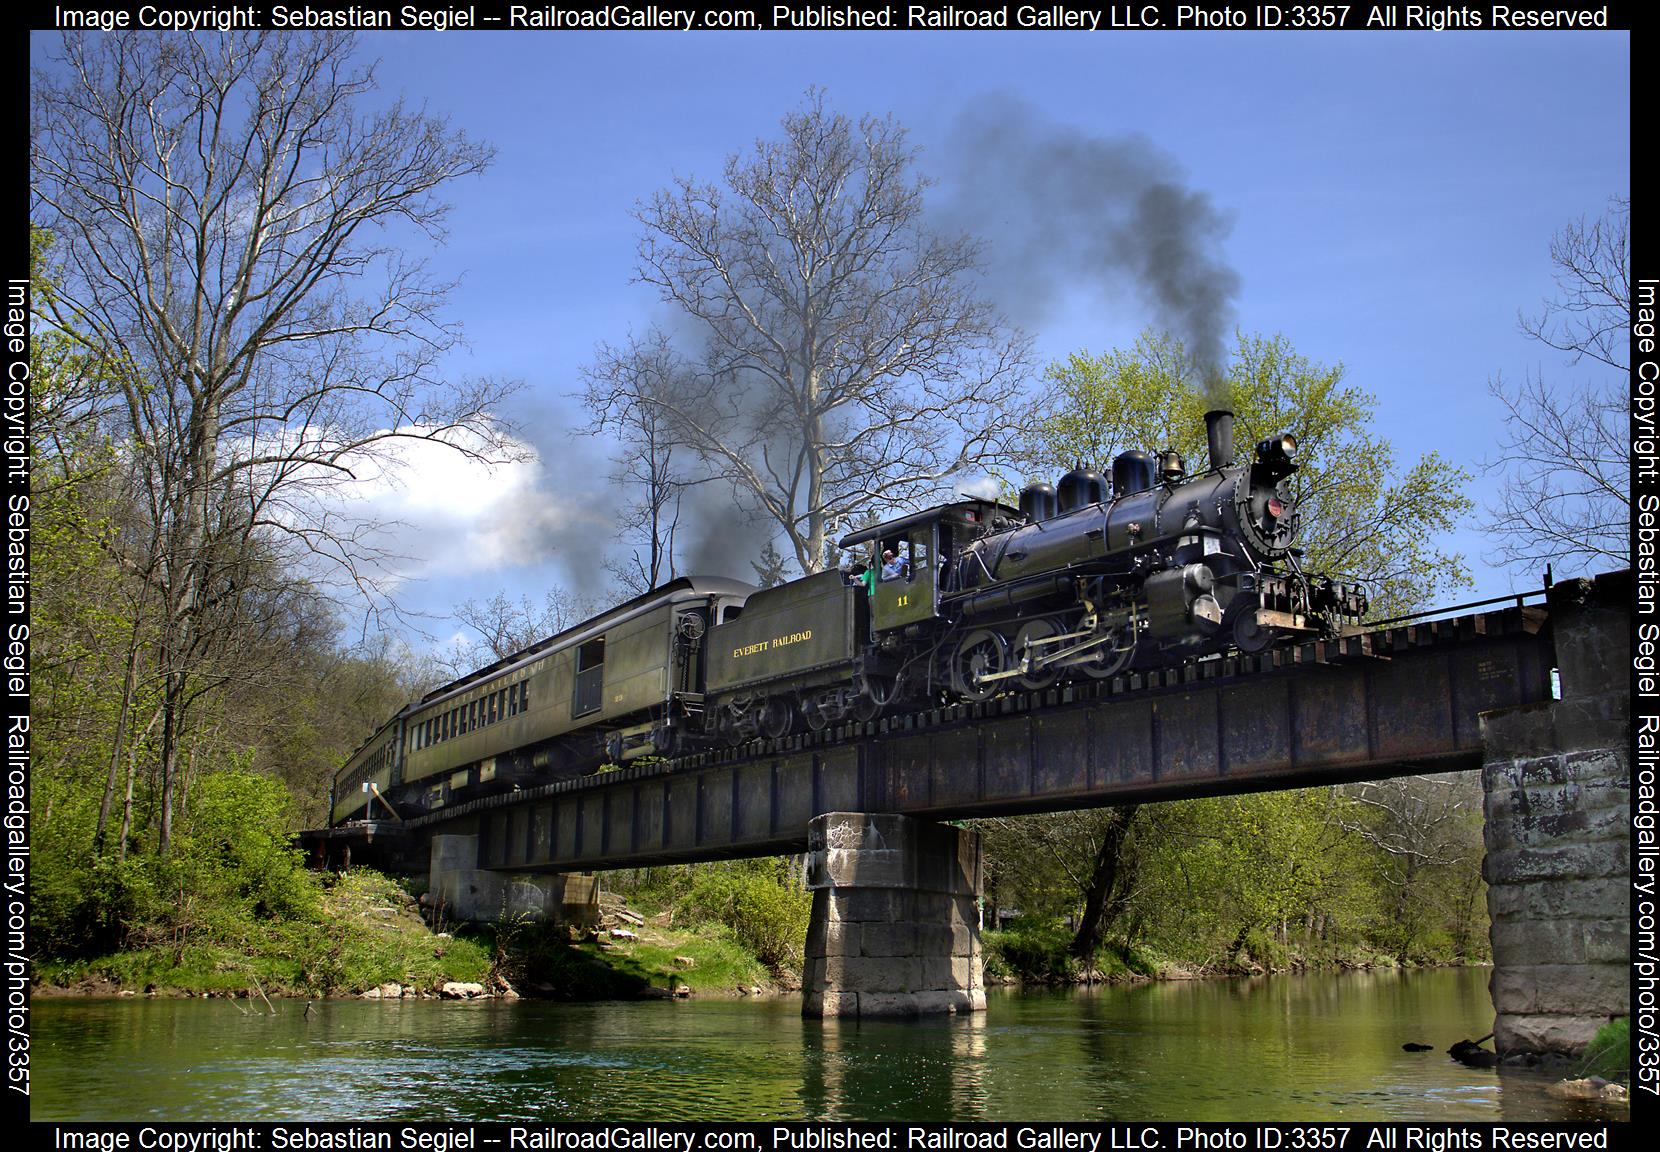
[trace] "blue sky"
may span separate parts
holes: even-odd
[[[1470,467],[1492,451],[1500,414],[1487,382],[1540,369],[1553,379],[1586,383],[1596,375],[1520,334],[1516,317],[1553,293],[1548,248],[1553,233],[1629,189],[1630,36],[1623,33],[658,33],[367,33],[362,48],[380,59],[383,90],[422,102],[499,150],[487,174],[453,187],[448,244],[433,256],[436,269],[465,277],[452,302],[471,345],[454,370],[516,377],[525,382],[510,411],[540,455],[538,464],[480,482],[433,471],[434,485],[410,484],[397,511],[416,526],[406,603],[442,617],[454,603],[504,590],[538,599],[548,582],[592,587],[608,534],[604,446],[569,438],[584,417],[569,396],[599,340],[619,340],[662,316],[652,290],[630,283],[639,228],[629,209],[680,174],[715,180],[728,153],[746,150],[816,83],[838,112],[893,114],[922,150],[921,170],[944,176],[952,131],[966,107],[1018,99],[1036,119],[1096,138],[1143,134],[1233,221],[1220,253],[1241,277],[1237,322],[1247,332],[1284,333],[1305,356],[1346,365],[1350,380],[1378,396],[1377,424],[1406,462],[1431,449]],[[1057,271],[1056,304],[1032,330],[1042,360],[1129,343],[1152,318],[1137,296],[1102,293]],[[546,533],[509,529],[489,540],[460,526],[469,507],[538,508]],[[1470,557],[1482,596],[1537,583],[1483,565],[1485,542],[1472,525],[1447,543]]]

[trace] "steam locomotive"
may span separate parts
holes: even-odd
[[[1334,635],[1366,614],[1366,594],[1359,585],[1301,571],[1295,546],[1300,519],[1287,480],[1297,468],[1295,438],[1287,433],[1259,442],[1249,462],[1235,461],[1232,412],[1206,414],[1209,468],[1191,476],[1178,453],[1127,451],[1111,462],[1112,481],[1081,465],[1058,481],[1028,484],[1016,508],[991,500],[963,499],[848,534],[838,546],[862,562],[760,590],[726,579],[680,578],[426,695],[383,725],[337,773],[330,806],[333,822],[434,810],[462,798],[590,773],[608,764],[820,728],[944,699],[980,701],[1000,692],[1039,692],[1064,678],[1101,679],[1235,649],[1254,653],[1279,642]]]

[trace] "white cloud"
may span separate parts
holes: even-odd
[[[613,531],[608,498],[568,490],[552,481],[539,453],[528,442],[510,441],[512,460],[491,464],[440,443],[400,438],[377,446],[378,458],[357,468],[358,482],[343,489],[342,510],[355,518],[384,525],[382,545],[400,557],[387,565],[393,578],[474,575],[523,566],[576,560],[573,546],[592,540],[594,552],[602,552]]]

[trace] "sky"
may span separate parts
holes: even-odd
[[[539,600],[550,584],[604,596],[603,555],[616,534],[608,445],[580,435],[586,417],[572,397],[598,342],[619,342],[665,318],[653,289],[632,282],[640,228],[632,208],[679,176],[716,181],[728,154],[750,150],[816,84],[841,113],[891,115],[908,129],[938,204],[978,202],[1020,174],[1024,152],[1000,164],[963,146],[989,118],[1013,119],[1027,138],[1101,147],[1135,134],[1160,171],[1206,197],[1221,224],[1212,255],[1239,277],[1234,320],[1245,333],[1282,333],[1306,357],[1346,366],[1348,380],[1377,396],[1376,423],[1402,466],[1433,450],[1479,474],[1471,495],[1484,502],[1502,478],[1478,470],[1494,450],[1502,414],[1488,383],[1538,372],[1563,384],[1589,385],[1600,377],[1523,335],[1517,319],[1555,293],[1548,250],[1553,234],[1629,191],[1630,36],[1623,33],[768,32],[748,33],[364,33],[362,50],[378,58],[382,91],[418,102],[498,150],[488,172],[451,186],[447,244],[430,255],[434,270],[462,278],[450,304],[469,341],[449,370],[521,381],[506,412],[535,456],[486,476],[440,454],[424,454],[398,489],[370,494],[375,513],[405,520],[401,597],[439,644],[455,632],[451,607],[500,592]],[[1127,345],[1155,318],[1143,296],[1089,273],[1080,229],[993,214],[970,224],[994,254],[1000,240],[1039,235],[1060,251],[1021,249],[1026,292],[999,302],[1032,333],[1039,362]],[[1441,546],[1464,553],[1477,579],[1466,600],[1538,585],[1538,575],[1493,568],[1474,516]],[[749,535],[734,526],[725,575],[749,577]]]

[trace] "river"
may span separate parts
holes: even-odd
[[[36,999],[33,1004],[33,1120],[369,1120],[518,1121],[585,1120],[1506,1120],[1623,1118],[1623,1112],[1553,1099],[1542,1077],[1465,1068],[1443,1055],[1454,1040],[1484,1036],[1493,1021],[1484,968],[1177,982],[1058,991],[991,990],[988,1012],[967,1018],[861,1024],[802,1020],[799,998],[592,1003],[376,1001],[278,1002],[274,1017],[257,1001],[154,999]],[[1437,1051],[1408,1054],[1407,1041],[1433,1044]]]

